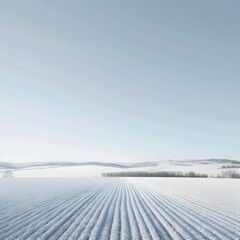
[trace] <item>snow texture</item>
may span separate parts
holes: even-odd
[[[226,239],[233,240],[240,239],[240,229],[239,180],[230,179],[225,185],[226,179],[194,179],[173,179],[129,178],[119,179],[111,178],[47,179],[13,179],[0,179],[0,240],[25,239],[59,239],[63,240],[68,239],[164,239]],[[231,205],[231,198],[223,200],[218,197],[234,193],[236,198],[235,205]],[[210,191],[215,197],[207,198]],[[201,189],[200,195],[195,187]]]

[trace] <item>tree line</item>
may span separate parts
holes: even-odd
[[[102,177],[183,177],[202,178],[208,178],[208,175],[206,174],[202,174],[196,173],[192,171],[188,172],[174,171],[176,172],[170,171],[162,171],[156,172],[138,171],[126,171],[124,172],[117,172],[101,173]]]

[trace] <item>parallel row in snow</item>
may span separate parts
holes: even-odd
[[[10,188],[1,191],[0,200],[0,239],[8,240],[15,239],[59,239],[63,240],[68,239],[167,239],[240,239],[240,217],[238,213],[234,213],[223,209],[218,209],[199,201],[193,201],[190,197],[172,193],[160,189],[155,189],[149,185],[127,179],[112,179],[77,180],[72,184],[63,181],[57,186],[53,185],[40,187],[38,182],[39,188],[30,189],[31,183],[25,190],[21,191],[25,183],[18,187],[18,191],[14,192],[13,181]],[[46,179],[43,184],[47,183]]]

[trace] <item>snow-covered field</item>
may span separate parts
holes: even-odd
[[[194,160],[176,161],[170,160],[166,161],[152,162],[126,163],[124,164],[120,163],[90,162],[54,162],[26,163],[8,163],[0,162],[0,178],[2,177],[5,171],[11,171],[14,177],[19,177],[17,178],[26,177],[32,178],[39,177],[45,177],[47,178],[52,177],[56,178],[63,177],[100,177],[102,173],[130,171],[137,172],[137,171],[156,172],[160,171],[179,172],[187,173],[192,171],[198,174],[206,174],[210,177],[216,177],[223,172],[234,171],[240,175],[240,161],[229,160],[225,159],[209,159],[207,160]],[[229,168],[222,168],[226,166]]]
[[[0,240],[23,239],[115,239],[198,239],[240,239],[240,201],[239,180],[229,179],[216,179],[142,178],[126,178],[122,179],[108,178],[68,178],[22,179],[11,178],[7,179],[0,179]]]
[[[0,162],[0,178],[3,177],[4,172],[8,171],[12,172],[14,177],[20,178],[24,177],[35,178],[41,177],[46,178],[77,177],[100,177],[102,173],[107,172],[130,171],[137,171],[141,170],[146,171],[150,171],[158,167],[157,163],[145,162],[147,163],[121,164],[112,163],[94,162],[57,162],[51,163],[53,162],[32,163],[12,164]]]

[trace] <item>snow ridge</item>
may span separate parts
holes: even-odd
[[[46,187],[34,192],[30,195],[20,197],[16,197],[19,193],[14,194],[9,190],[1,191],[0,200],[0,239],[6,239],[10,240],[19,239],[58,239],[62,240],[67,239],[166,239],[230,239],[239,239],[240,233],[240,215],[231,211],[211,206],[203,202],[194,200],[188,196],[172,193],[162,189],[158,189],[142,181],[138,181],[129,179],[96,179],[82,180],[75,186],[70,185],[53,188]]]

